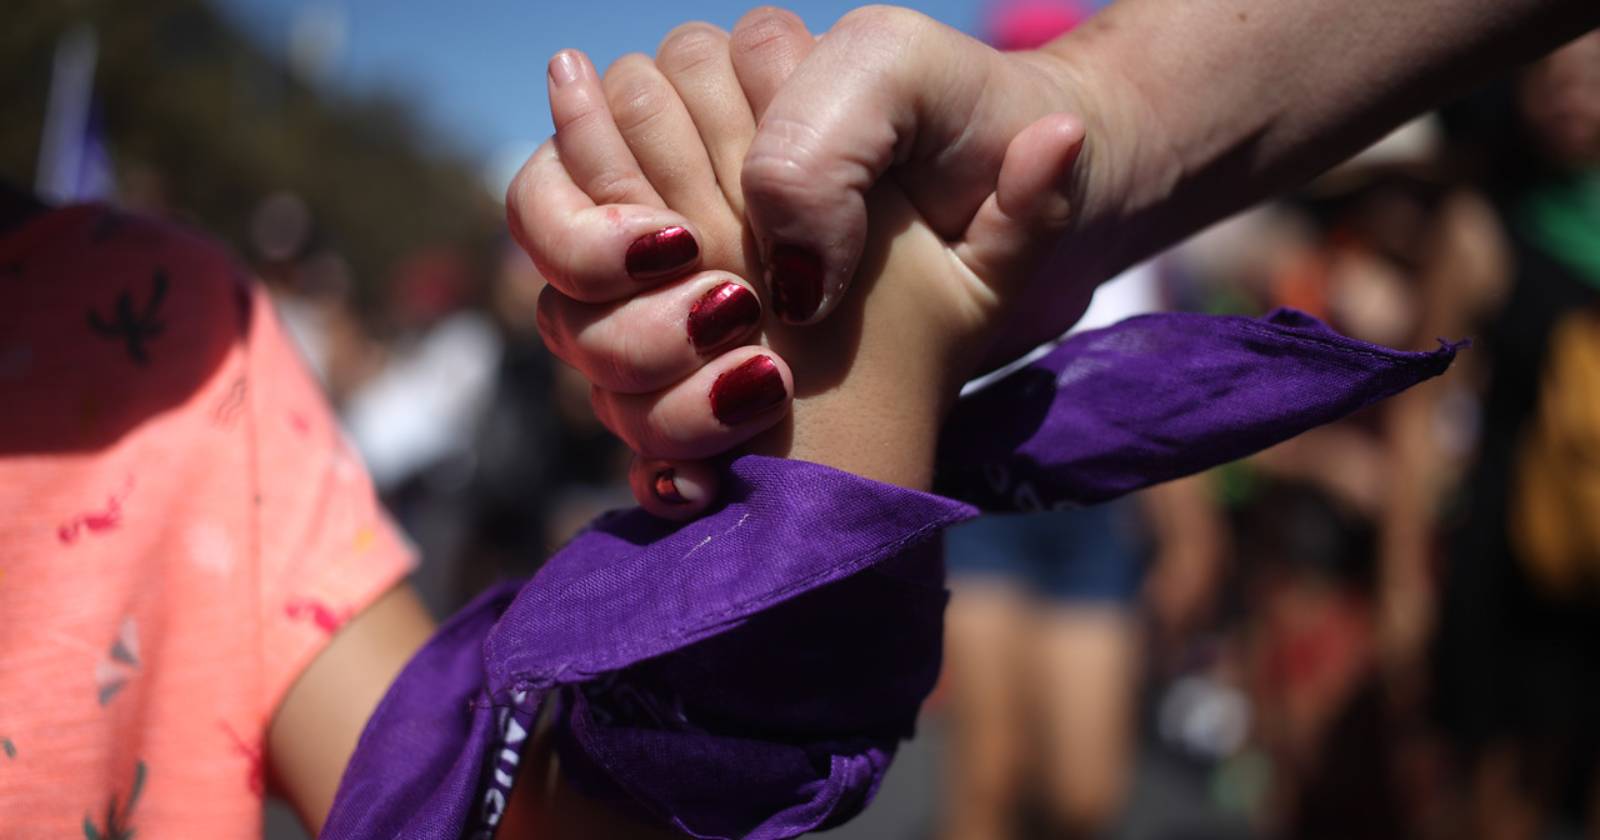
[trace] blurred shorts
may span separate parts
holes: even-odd
[[[952,528],[945,535],[947,568],[953,580],[984,578],[1009,582],[1047,601],[1131,604],[1137,597],[1146,570],[1148,550],[1133,500],[1125,498],[1092,507],[1025,514],[987,515]]]

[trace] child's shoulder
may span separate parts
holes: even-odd
[[[98,448],[110,443],[126,430],[120,420],[144,418],[183,405],[211,381],[249,335],[255,298],[247,274],[222,245],[179,225],[129,214],[101,205],[82,205],[44,212],[0,240],[0,293],[7,304],[0,308],[0,397],[21,401],[33,410],[0,432],[0,454],[19,450],[36,453]]]
[[[0,290],[9,299],[35,311],[66,299],[91,298],[97,295],[130,293],[131,303],[148,302],[160,291],[157,305],[207,305],[238,309],[249,296],[249,275],[224,245],[197,231],[174,222],[129,213],[103,204],[85,204],[50,210],[36,216],[19,228],[0,238]],[[229,318],[217,326],[225,327],[238,319]],[[146,295],[137,295],[142,281]]]

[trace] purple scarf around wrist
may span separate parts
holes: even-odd
[[[728,465],[723,507],[690,524],[667,523],[635,510],[604,515],[555,555],[531,581],[488,591],[446,624],[404,670],[370,719],[346,772],[322,837],[332,839],[489,837],[500,819],[535,716],[553,710],[563,769],[575,785],[630,812],[699,838],[786,838],[844,822],[868,804],[939,671],[945,593],[938,537],[943,529],[985,510],[1025,510],[1098,502],[1242,457],[1355,411],[1446,370],[1458,346],[1423,353],[1398,352],[1342,337],[1303,313],[1282,309],[1262,319],[1175,314],[1149,315],[1071,337],[1042,358],[961,402],[947,425],[939,457],[939,490],[972,504],[881,484],[811,463],[744,455]]]

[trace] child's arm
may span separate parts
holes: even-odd
[[[408,582],[397,586],[345,624],[291,686],[268,727],[266,753],[273,784],[295,808],[308,830],[320,832],[344,771],[368,718],[404,665],[434,632],[434,623]]]

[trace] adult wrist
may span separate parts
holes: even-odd
[[[1127,76],[1118,71],[1118,60],[1104,34],[1095,32],[1092,22],[1034,51],[1019,54],[1046,74],[1062,104],[1056,107],[1076,113],[1085,123],[1085,140],[1076,168],[1078,179],[1073,192],[1074,218],[1068,234],[1075,282],[1101,283],[1146,256],[1137,227],[1126,222],[1148,212],[1181,177],[1182,167],[1179,156],[1172,149],[1148,98]]]

